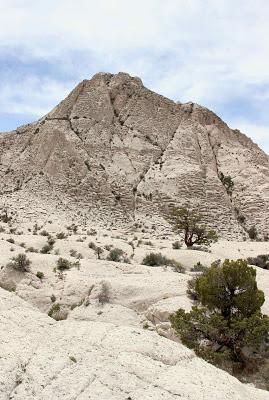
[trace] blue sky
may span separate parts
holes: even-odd
[[[21,124],[34,121],[49,111],[72,90],[77,83],[101,71],[112,72],[124,71],[141,78],[145,86],[174,100],[183,102],[192,101],[204,105],[215,112],[233,128],[238,128],[249,136],[269,154],[269,0],[115,0],[0,0],[0,131],[8,131]]]

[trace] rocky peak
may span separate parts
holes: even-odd
[[[0,136],[0,178],[1,202],[13,209],[16,202],[18,218],[26,218],[34,213],[42,219],[53,213],[55,217],[62,213],[66,219],[78,218],[107,226],[118,225],[131,226],[135,224],[148,231],[168,230],[166,215],[171,206],[188,204],[201,212],[208,224],[226,238],[247,238],[247,230],[255,224],[261,235],[268,232],[269,165],[268,156],[239,131],[232,130],[211,111],[194,103],[178,104],[145,88],[140,79],[121,72],[117,74],[98,73],[90,80],[84,80],[58,105],[37,123],[27,125],[12,133]],[[221,173],[233,177],[234,189],[232,194],[227,192],[220,179]],[[40,205],[38,209],[29,211],[29,205],[33,203]]]

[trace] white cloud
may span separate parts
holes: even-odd
[[[202,104],[219,106],[224,103],[228,106],[234,97],[245,99],[256,104],[257,108],[268,110],[269,94],[269,4],[268,0],[162,0],[48,0],[44,1],[30,0],[0,0],[0,47],[7,52],[12,52],[26,64],[32,60],[45,61],[55,66],[61,65],[62,77],[45,76],[41,78],[32,71],[26,77],[21,75],[21,71],[14,66],[14,77],[8,79],[0,84],[0,107],[14,112],[19,111],[40,115],[52,108],[72,87],[76,82],[99,70],[115,72],[122,70],[141,77],[147,86],[169,97],[183,101],[194,101]],[[253,127],[254,137],[259,137],[269,120],[263,111],[263,121],[253,120],[253,116],[245,116],[247,130]],[[268,86],[264,91],[256,89]]]

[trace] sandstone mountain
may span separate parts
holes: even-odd
[[[208,109],[192,103],[178,104],[145,88],[140,80],[123,73],[115,74],[99,73],[90,80],[84,80],[66,98],[48,114],[35,123],[23,126],[12,132],[0,134],[0,207],[8,209],[18,221],[37,218],[43,221],[56,219],[63,214],[66,220],[95,223],[102,227],[135,225],[149,232],[167,226],[165,215],[171,206],[188,204],[201,212],[210,226],[218,230],[222,237],[242,239],[251,226],[255,226],[261,235],[269,233],[268,207],[269,203],[269,157],[241,132],[229,128],[224,122]],[[231,176],[234,183],[233,194],[228,194],[220,178],[221,174]]]

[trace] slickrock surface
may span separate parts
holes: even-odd
[[[146,231],[154,233],[167,228],[165,217],[170,206],[189,204],[202,212],[207,223],[225,238],[236,239],[247,237],[246,230],[255,225],[261,235],[269,232],[268,208],[269,202],[269,157],[239,131],[231,129],[212,112],[196,104],[177,104],[145,88],[140,79],[121,73],[115,75],[99,73],[90,80],[83,81],[72,91],[68,97],[38,122],[20,127],[15,131],[0,135],[0,207],[7,207],[19,222],[36,218],[43,223],[49,220],[57,221],[73,219],[81,224],[92,222],[104,227],[115,226],[130,227],[135,224]],[[232,177],[234,184],[233,195],[227,193],[219,177],[221,172]],[[245,223],[239,222],[238,215],[245,217]]]
[[[90,235],[80,232],[55,241],[51,254],[43,254],[30,251],[26,253],[31,261],[30,271],[22,273],[7,265],[12,257],[31,248],[39,252],[47,241],[47,237],[29,232],[30,224],[24,233],[7,233],[9,224],[3,224],[5,231],[0,234],[1,259],[0,265],[0,400],[87,400],[140,400],[144,399],[169,400],[180,398],[184,400],[244,400],[250,398],[261,400],[269,399],[269,393],[242,383],[233,377],[196,357],[193,352],[180,344],[170,325],[169,316],[179,308],[190,309],[192,303],[186,295],[187,282],[192,276],[191,267],[199,261],[206,265],[217,259],[232,258],[243,258],[269,252],[269,242],[232,242],[222,241],[213,245],[210,252],[183,249],[175,250],[171,246],[175,238],[149,239],[149,235],[139,233],[135,237],[123,231],[100,231]],[[181,262],[186,268],[186,274],[175,272],[169,267],[152,267],[141,265],[142,257],[151,251],[158,251]],[[70,249],[77,254],[81,253],[80,266],[74,266],[61,274],[55,269],[58,258],[63,257],[75,262],[76,258],[70,255]],[[262,311],[269,313],[268,293],[269,283],[269,271],[257,268],[258,286],[265,291],[266,300]],[[106,260],[110,245],[125,251],[132,263],[117,263]],[[67,318],[56,322],[47,315],[55,304],[60,304],[59,318]],[[103,304],[99,302],[104,283],[108,288],[108,300]],[[104,251],[99,261],[89,242],[101,247]],[[41,278],[36,277],[38,271],[45,275]],[[57,232],[49,231],[55,239]]]
[[[7,400],[55,400],[59,399],[72,400],[121,400],[126,399],[138,400],[153,399],[212,400],[244,400],[250,398],[258,400],[268,400],[268,393],[243,384],[223,371],[219,370],[194,356],[192,352],[180,344],[139,328],[113,323],[71,320],[56,322],[30,306],[15,295],[0,289],[0,356],[0,400]]]

